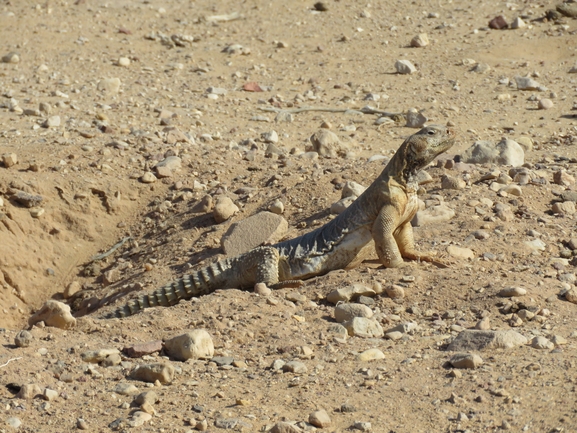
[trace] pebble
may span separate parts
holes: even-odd
[[[299,361],[291,361],[286,363],[282,366],[282,370],[285,372],[291,372],[297,374],[302,374],[307,373],[308,369],[304,363]]]
[[[331,419],[328,413],[324,410],[317,410],[309,415],[309,423],[316,427],[320,428],[324,428],[329,427],[332,423]]]
[[[131,62],[129,58],[127,57],[119,57],[118,61],[117,62],[118,66],[124,67],[128,67],[129,66]]]
[[[405,296],[405,292],[403,287],[398,285],[392,284],[394,285],[386,286],[385,290],[388,296],[392,299],[403,299]]]
[[[428,45],[429,45],[429,41],[428,36],[426,33],[423,33],[419,34],[414,37],[413,38],[410,43],[411,47],[424,47]]]
[[[337,305],[334,311],[334,316],[337,323],[342,323],[351,320],[356,317],[372,318],[374,312],[368,307],[366,305],[358,304],[340,303],[342,304]]]
[[[305,432],[294,423],[286,422],[277,422],[269,431],[269,433],[302,433]]]
[[[16,417],[9,417],[7,418],[6,419],[6,424],[10,427],[17,429],[22,425],[22,423],[20,419]]]
[[[527,26],[523,19],[519,17],[516,17],[511,24],[511,28],[514,29],[519,29],[524,28]]]
[[[474,253],[471,249],[467,248],[459,247],[452,245],[451,245],[447,247],[447,253],[453,257],[466,260],[471,260],[475,258],[475,254]]]
[[[213,211],[213,216],[218,225],[219,224],[227,220],[239,211],[239,209],[229,197],[225,196],[219,196],[216,200]]]
[[[84,419],[80,418],[78,418],[76,424],[77,428],[81,430],[86,430],[89,428],[88,424]]]
[[[365,361],[380,360],[385,358],[384,354],[381,350],[374,348],[363,351],[362,353],[361,353],[357,355],[357,360],[361,361]]]
[[[417,70],[413,63],[408,60],[404,59],[402,60],[398,60],[396,61],[394,66],[397,73],[402,74],[412,74],[416,72]]]
[[[159,398],[155,391],[147,391],[139,394],[134,397],[133,403],[138,406],[141,406],[147,403],[148,404],[152,405],[159,401]]]
[[[45,209],[43,208],[38,207],[30,209],[30,215],[34,218],[38,218],[42,216],[45,212]]]
[[[180,157],[176,156],[170,156],[157,163],[154,167],[156,173],[156,177],[163,178],[172,177],[173,173],[177,171],[181,168],[181,163],[182,161]]]
[[[273,293],[271,289],[267,287],[265,283],[256,283],[254,287],[254,293],[255,293],[261,296],[269,296]]]
[[[478,330],[490,330],[491,324],[490,326],[490,321],[489,317],[486,317],[480,320],[479,320],[475,326],[475,329]]]
[[[421,128],[425,125],[428,120],[429,119],[416,109],[414,108],[408,108],[406,115],[406,127],[415,128]]]
[[[146,364],[138,366],[131,371],[130,377],[133,379],[151,383],[154,383],[158,380],[162,384],[167,384],[172,382],[175,372],[175,368],[171,364],[163,363],[155,363],[151,364]]]
[[[72,317],[70,306],[58,301],[52,300],[48,300],[39,310],[28,319],[28,324],[31,326],[39,322],[44,322],[46,326],[50,326],[62,329],[69,329],[76,326],[76,318]]]
[[[340,138],[333,132],[326,129],[320,129],[310,137],[310,141],[312,146],[312,150],[322,156],[336,157],[338,154],[344,150]]]
[[[35,384],[23,384],[16,396],[16,398],[25,399],[27,400],[35,398],[37,396],[42,394],[42,390],[39,385]]]
[[[282,216],[269,212],[263,211],[232,224],[221,238],[220,243],[225,253],[230,257],[239,255],[248,251],[260,245],[267,245],[274,244],[282,239],[288,231],[288,223]]]
[[[363,432],[368,432],[372,431],[372,426],[370,422],[367,422],[355,421],[352,426],[353,429],[362,431]]]
[[[468,353],[460,353],[453,355],[449,361],[452,366],[456,368],[465,369],[473,369],[477,368],[483,364],[483,360],[479,355]]]
[[[63,298],[67,299],[71,298],[75,293],[79,292],[82,288],[81,284],[77,281],[72,281],[71,283],[67,285],[63,293]]]
[[[281,200],[277,199],[269,206],[268,210],[273,213],[279,215],[280,215],[285,212],[284,211],[284,205]]]
[[[523,345],[527,343],[527,338],[513,330],[500,330],[496,331],[480,330],[473,330],[470,329],[461,331],[457,337],[447,346],[447,351],[452,351],[456,352],[463,351],[479,351],[487,349],[508,349]]]
[[[341,194],[341,198],[353,197],[357,197],[361,195],[366,189],[366,187],[353,181],[347,181],[343,187]]]
[[[552,100],[551,99],[543,98],[544,99],[540,99],[538,103],[538,108],[542,110],[546,110],[552,108],[553,108],[554,105]]]
[[[543,86],[541,86],[538,82],[533,79],[529,77],[522,77],[518,76],[514,78],[517,85],[517,90],[540,91],[546,91],[547,89]]]
[[[184,334],[177,336],[165,341],[164,346],[169,356],[180,361],[185,361],[189,359],[211,359],[214,355],[214,344],[211,336],[205,329],[195,329]]]
[[[157,181],[157,177],[151,172],[147,172],[143,174],[140,179],[141,182],[147,184],[153,183]]]
[[[423,210],[418,211],[412,221],[412,225],[418,227],[426,225],[434,225],[449,221],[455,217],[455,211],[448,206],[449,205],[441,204],[439,205],[431,206]]]
[[[115,354],[119,354],[119,350],[114,348],[109,349],[102,349],[84,352],[80,355],[83,362],[92,363],[99,363],[105,360],[109,356]]]
[[[115,387],[113,391],[118,394],[127,396],[136,394],[140,391],[138,389],[135,385],[128,383],[118,383]]]
[[[455,177],[448,175],[443,175],[441,178],[441,188],[444,189],[460,190],[466,187],[466,183],[463,179],[456,177]]]
[[[491,29],[498,29],[496,30],[504,29],[508,27],[508,23],[502,15],[500,15],[490,20],[488,24]]]
[[[2,161],[4,165],[5,168],[9,168],[17,164],[18,163],[18,159],[16,154],[14,153],[7,153],[2,155]]]
[[[351,336],[357,336],[367,338],[379,338],[384,336],[384,332],[379,322],[372,318],[356,317],[342,324],[347,330],[348,334]]]
[[[554,343],[549,340],[545,337],[541,336],[535,336],[531,341],[531,347],[538,349],[547,350],[551,350],[555,347]]]
[[[527,294],[527,290],[523,288],[519,287],[508,287],[510,288],[501,289],[503,290],[499,291],[498,296],[505,297],[512,297],[523,296]]]
[[[123,353],[127,356],[133,358],[139,358],[145,355],[149,355],[153,353],[158,352],[162,350],[163,344],[162,340],[157,340],[153,341],[139,344],[123,348]]]
[[[33,338],[32,334],[28,331],[26,330],[22,330],[17,333],[15,337],[14,342],[17,347],[26,347],[30,346],[31,342],[32,342]]]
[[[572,303],[577,304],[577,289],[573,288],[570,289],[566,291],[564,296],[567,301]]]
[[[261,137],[265,143],[278,143],[279,139],[278,133],[276,131],[272,130],[272,131],[261,133]]]
[[[52,116],[50,116],[42,125],[43,127],[48,128],[56,128],[60,126],[61,124],[61,120],[60,116],[56,115]]]
[[[121,84],[120,78],[106,78],[99,81],[97,85],[97,90],[109,94],[114,94],[119,92]]]
[[[137,411],[132,414],[128,421],[128,425],[131,427],[138,427],[143,425],[148,421],[152,420],[152,415],[142,411]]]
[[[562,214],[573,215],[576,211],[575,203],[571,201],[567,201],[563,202],[557,202],[553,204],[551,209],[554,214]]]

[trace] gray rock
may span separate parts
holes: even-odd
[[[424,47],[428,45],[429,45],[429,41],[428,36],[426,33],[423,33],[419,34],[414,37],[413,38],[410,43],[411,47]]]
[[[286,233],[288,229],[288,223],[282,216],[269,212],[264,211],[231,225],[221,239],[221,245],[225,253],[229,256],[236,256],[264,244],[273,244],[279,241]]]
[[[40,386],[36,384],[25,384],[23,385],[22,385],[19,391],[16,395],[16,398],[25,399],[27,400],[35,398],[37,396],[42,394],[42,390]]]
[[[524,152],[522,147],[516,142],[512,140],[506,139],[496,145],[487,141],[478,141],[466,150],[461,156],[463,162],[467,163],[478,164],[493,163],[503,165],[510,165],[516,167],[520,166],[524,164]]]
[[[228,196],[219,196],[216,200],[213,211],[213,216],[217,223],[219,224],[227,220],[240,210],[239,209]]]
[[[387,333],[395,332],[399,332],[403,334],[411,334],[418,330],[418,324],[414,322],[406,322],[398,325],[388,330],[387,329]]]
[[[19,429],[19,428],[22,424],[21,420],[17,417],[9,417],[7,418],[6,419],[6,425],[15,429]]]
[[[299,361],[292,361],[288,362],[282,366],[282,370],[285,372],[291,372],[297,374],[302,374],[307,373],[308,369],[304,363]]]
[[[14,153],[7,153],[2,155],[2,161],[4,165],[4,167],[8,168],[14,166],[18,161],[17,155]]]
[[[372,297],[376,295],[376,292],[372,289],[360,284],[356,284],[349,286],[345,287],[334,290],[327,295],[327,301],[336,304],[342,301],[346,302],[357,299],[360,296],[365,296]]]
[[[406,127],[415,128],[421,128],[425,125],[428,120],[428,118],[414,108],[410,108],[407,112],[406,117]]]
[[[116,394],[128,396],[137,394],[139,391],[137,387],[133,384],[129,383],[118,383],[113,390]]]
[[[527,290],[523,288],[519,287],[508,287],[510,288],[501,289],[503,290],[499,291],[498,295],[502,297],[510,297],[523,296],[527,294]]]
[[[494,349],[508,349],[523,345],[527,343],[527,338],[513,330],[501,330],[497,331],[481,330],[463,330],[449,345],[446,351],[478,351]]]
[[[529,77],[522,77],[518,76],[514,78],[517,85],[517,90],[523,90],[536,91],[534,90],[542,91],[546,91],[547,89],[546,87],[542,86],[535,80]]]
[[[151,172],[147,172],[143,174],[140,179],[141,182],[147,184],[153,183],[157,181],[157,177]]]
[[[395,63],[395,70],[400,74],[411,74],[417,71],[416,67],[408,60],[404,59],[402,60],[397,60]]]
[[[312,145],[312,150],[323,156],[335,157],[344,151],[344,147],[339,138],[336,134],[326,129],[320,129],[314,134],[310,137],[310,141]]]
[[[370,308],[365,305],[359,304],[354,304],[342,303],[337,305],[334,311],[335,320],[339,323],[342,323],[351,320],[356,317],[361,317],[370,318],[373,316],[373,312]]]
[[[175,369],[171,364],[165,363],[154,363],[152,364],[146,364],[138,366],[130,372],[130,377],[133,379],[153,383],[158,380],[160,383],[165,384],[171,383],[174,377]]]
[[[320,428],[324,428],[329,427],[332,423],[331,419],[328,413],[324,410],[317,410],[309,415],[309,423],[316,427]]]
[[[118,78],[106,78],[99,81],[97,85],[97,89],[103,93],[112,94],[118,93],[120,89],[121,84],[121,80]]]
[[[33,338],[32,334],[28,331],[26,330],[22,330],[16,334],[14,341],[16,346],[19,347],[28,347],[31,343],[33,339]]]
[[[167,352],[171,357],[180,361],[185,361],[189,359],[211,359],[214,355],[214,344],[212,338],[206,330],[202,329],[195,329],[184,334],[177,336],[165,341],[164,345]]]
[[[168,157],[156,164],[154,167],[158,178],[162,178],[171,177],[173,174],[175,172],[181,168],[181,158],[177,156],[168,156]]]
[[[550,350],[554,349],[555,346],[553,342],[542,336],[535,336],[531,341],[531,347],[538,349],[545,350]]]
[[[350,196],[345,198],[344,198],[332,204],[330,210],[331,214],[333,214],[337,215],[343,212],[355,201],[357,197],[355,196]]]
[[[91,351],[86,351],[81,354],[81,358],[83,362],[92,363],[99,363],[105,360],[109,356],[115,354],[120,354],[119,350],[114,348],[109,349],[102,349]]]
[[[468,353],[460,353],[453,355],[449,361],[452,366],[456,368],[467,369],[474,369],[478,367],[483,364],[483,360],[479,355]]]
[[[284,422],[278,422],[273,426],[269,432],[270,433],[302,433],[305,432],[294,423]]]
[[[362,353],[361,353],[357,355],[357,360],[361,361],[365,361],[380,360],[385,358],[384,354],[381,350],[374,348],[363,351]]]
[[[155,391],[147,391],[139,394],[134,398],[133,403],[134,405],[139,406],[140,406],[146,403],[152,405],[159,401],[159,398]]]
[[[12,197],[15,201],[24,206],[28,208],[39,206],[43,201],[43,197],[40,195],[31,194],[23,191],[17,191]]]
[[[366,187],[353,181],[347,181],[344,186],[341,193],[341,199],[343,199],[349,197],[357,197],[361,195],[366,189]]]
[[[367,338],[379,338],[384,336],[384,332],[380,324],[377,320],[370,318],[360,317],[356,317],[342,324],[347,330],[350,336],[355,336]]]
[[[418,227],[431,224],[438,224],[444,222],[450,221],[455,215],[455,211],[448,206],[444,204],[439,204],[441,205],[431,206],[423,210],[417,212],[411,223],[413,226]]]
[[[37,312],[28,319],[28,324],[32,326],[37,323],[43,321],[46,326],[50,326],[62,329],[68,329],[73,328],[76,324],[76,318],[72,317],[70,306],[54,300],[48,300]]]

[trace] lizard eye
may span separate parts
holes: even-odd
[[[435,131],[433,130],[428,130],[427,133],[429,135],[435,135]]]

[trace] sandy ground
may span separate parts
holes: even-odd
[[[322,431],[343,432],[355,428],[381,432],[577,431],[576,392],[577,306],[565,300],[562,292],[575,286],[576,213],[554,213],[551,206],[563,194],[575,192],[577,129],[577,74],[569,72],[577,64],[576,19],[543,20],[555,2],[382,1],[367,3],[325,1],[326,11],[315,10],[314,2],[146,1],[1,1],[0,9],[0,153],[0,241],[0,379],[0,431],[12,431],[15,417],[26,431],[59,432],[85,427],[92,431],[124,430],[110,423],[133,413],[132,397],[113,392],[117,383],[129,381],[145,392],[148,384],[127,379],[134,364],[163,360],[178,367],[174,382],[151,387],[160,397],[142,431],[188,432],[205,418],[210,431],[221,431],[227,424],[234,431],[265,431],[279,421],[296,421],[301,430],[310,431],[309,413],[325,409],[333,422]],[[310,280],[301,288],[276,290],[270,298],[230,289],[169,308],[150,310],[126,319],[101,320],[103,314],[133,296],[224,256],[219,241],[230,225],[282,201],[290,238],[307,232],[331,219],[330,206],[341,198],[341,186],[350,179],[367,187],[384,167],[375,155],[391,156],[403,139],[416,131],[401,122],[375,124],[377,115],[344,113],[368,105],[394,114],[417,108],[433,123],[453,125],[460,137],[445,159],[460,154],[477,140],[500,141],[502,137],[533,143],[524,158],[538,181],[522,186],[520,197],[494,192],[484,174],[510,168],[488,164],[462,169],[433,165],[422,200],[442,200],[457,213],[452,220],[414,228],[419,250],[433,250],[451,265],[445,269],[422,263],[408,263],[401,269],[384,269],[374,262]],[[335,287],[404,284],[405,297],[399,301],[380,294],[370,306],[386,330],[406,321],[418,324],[418,329],[398,340],[351,337],[342,342],[330,335],[334,306],[324,299]],[[217,355],[233,357],[237,365],[224,367],[210,361],[177,362],[157,353],[112,367],[88,367],[79,356],[87,349],[116,348],[172,337],[194,328],[204,328],[213,336]],[[555,343],[546,350],[525,346],[479,352],[484,364],[475,370],[452,370],[447,345],[462,329],[471,328],[483,317],[489,317],[492,330],[514,329],[530,340],[541,335]],[[14,336],[47,298],[69,302],[79,321],[73,330],[34,326],[30,347],[15,347]],[[343,151],[332,157],[303,157],[311,135],[326,126],[342,140]],[[231,197],[241,211],[219,225],[210,212],[194,212],[195,205],[206,195]],[[142,176],[170,154],[181,157],[182,168],[152,183],[143,183]],[[31,383],[59,392],[55,399],[15,399],[19,386]],[[302,361],[309,369],[301,375],[269,368],[277,359]],[[281,121],[272,108],[329,107],[341,111],[308,111],[293,114],[292,121]],[[527,26],[517,29],[489,30],[488,22],[500,14],[510,23],[519,16]],[[530,76],[547,90],[519,91],[515,76]],[[358,361],[357,354],[374,347],[386,354],[382,361]],[[509,205],[514,218],[501,218],[481,200]],[[524,287],[528,295],[510,300],[497,296],[501,288]],[[398,59],[410,60],[418,70],[409,76],[395,73]],[[272,157],[262,134],[273,131],[280,137]],[[514,323],[517,310],[537,311],[539,319]],[[442,188],[442,175],[462,179],[464,188]],[[470,249],[474,258],[457,257],[446,251],[450,245]],[[132,238],[103,260],[91,259],[127,237]],[[430,45],[411,48],[413,36],[426,32]],[[63,293],[72,282],[81,290],[66,301]],[[566,183],[554,183],[555,172],[568,174]],[[246,83],[257,83],[262,92],[245,91]],[[550,109],[538,109],[542,98],[553,102]],[[532,249],[526,242],[542,240],[542,248]]]

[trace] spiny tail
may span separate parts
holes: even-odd
[[[182,300],[186,300],[211,293],[220,288],[220,283],[226,280],[225,276],[230,268],[230,260],[225,259],[189,274],[151,292],[140,296],[128,302],[123,306],[108,314],[105,318],[120,318],[130,316],[138,312],[147,308],[159,306],[169,307],[178,303]]]

